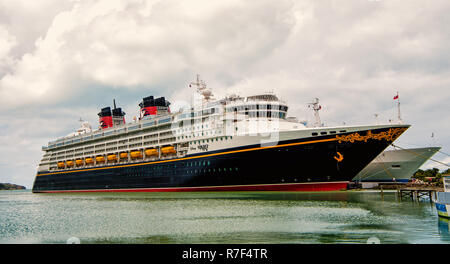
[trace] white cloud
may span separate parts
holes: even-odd
[[[13,66],[14,60],[12,57],[10,53],[12,49],[16,44],[16,38],[10,34],[6,28],[4,26],[0,25],[0,76],[1,76]]]
[[[14,106],[21,103],[44,99],[51,101],[69,97],[75,92],[87,92],[75,81],[114,87],[132,88],[136,86],[162,84],[168,80],[190,75],[194,69],[210,72],[211,67],[222,66],[224,70],[219,73],[226,76],[238,73],[262,58],[283,42],[288,35],[291,25],[289,19],[289,4],[281,2],[274,3],[269,1],[256,3],[235,1],[225,3],[205,1],[199,1],[195,3],[181,4],[177,1],[153,2],[116,0],[118,1],[84,1],[75,4],[72,10],[62,12],[56,16],[46,35],[37,40],[35,51],[24,56],[17,64],[15,72],[5,76],[0,82],[3,107]],[[20,90],[25,91],[25,96],[18,101],[15,95]],[[191,6],[202,6],[198,10]]]

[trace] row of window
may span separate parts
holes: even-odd
[[[209,115],[220,112],[218,108],[210,108],[201,111],[185,113],[181,114],[178,117],[177,115],[177,119],[182,119],[190,117],[194,117],[201,116]]]
[[[220,137],[209,139],[200,140],[189,142],[190,145],[195,144],[207,143],[216,141],[216,142],[220,140],[220,141],[232,139],[234,137],[230,136],[223,136],[225,137]]]
[[[255,105],[243,105],[239,106],[231,107],[226,108],[227,111],[231,112],[236,111],[249,110],[253,110],[266,109],[270,110],[270,109],[283,111],[286,112],[287,112],[288,107],[283,105],[261,104],[257,104]]]
[[[202,169],[188,170],[187,173],[199,173],[204,172],[202,173],[219,172],[229,172],[238,171],[238,167],[234,167],[236,168],[218,168],[206,169]]]
[[[285,119],[286,115],[287,114],[283,112],[259,111],[255,112],[251,111],[250,112],[246,112],[244,113],[250,117],[263,117],[276,118]]]
[[[125,130],[125,128],[121,128],[121,129],[104,132],[105,133],[101,132],[93,134],[87,136],[85,135],[78,139],[63,141],[65,140],[56,140],[61,143],[49,142],[48,148],[50,148],[59,147],[64,145],[68,145],[81,142],[82,141],[89,141],[93,139],[97,139],[101,137],[104,137],[112,135],[116,133],[119,134],[123,133]],[[169,124],[167,125],[162,125],[157,127],[153,127],[150,131],[159,130],[164,130],[169,128],[172,126]],[[140,125],[134,125],[136,126],[131,126],[126,129],[130,131],[136,130],[140,128]],[[168,120],[160,120],[161,123],[164,123],[170,121],[170,119]],[[129,133],[127,134],[131,134],[133,133]]]
[[[325,131],[321,131],[320,134],[321,135],[327,135],[328,133],[331,134],[335,134],[338,132],[334,131],[328,131],[330,132]],[[312,132],[312,134],[311,132],[312,136],[318,136],[319,134],[319,132]],[[339,133],[345,133],[346,131],[347,130],[343,130],[339,131]]]

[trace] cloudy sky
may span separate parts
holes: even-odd
[[[127,122],[138,113],[138,104],[141,98],[150,95],[165,96],[176,105],[182,104],[190,95],[189,84],[198,72],[218,97],[233,93],[245,95],[263,91],[273,91],[290,104],[289,115],[312,121],[313,115],[305,105],[315,97],[320,97],[322,107],[321,118],[327,125],[376,123],[375,114],[379,115],[378,122],[385,122],[396,117],[396,102],[392,97],[399,91],[403,121],[413,126],[396,142],[401,147],[441,146],[444,153],[450,152],[450,0],[420,0],[276,0],[229,0],[225,1],[197,0],[186,1],[106,0],[0,0],[0,182],[10,182],[31,187],[42,152],[41,147],[51,140],[68,134],[79,127],[79,117],[96,126],[98,109],[112,104],[114,98],[127,114]],[[433,159],[449,164],[450,156],[439,153]],[[443,165],[429,161],[423,168],[437,167],[443,169]]]

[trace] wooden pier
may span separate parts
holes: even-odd
[[[395,189],[397,192],[397,197],[402,200],[404,198],[409,198],[414,201],[418,201],[422,198],[428,198],[432,203],[436,196],[436,192],[443,191],[444,188],[431,185],[421,184],[394,184],[396,185],[390,184],[388,185],[380,184],[379,187],[381,191],[391,189],[391,190]]]
[[[433,198],[435,198],[435,192],[438,191],[437,189],[432,187],[424,188],[414,188],[408,187],[410,188],[401,188],[397,189],[397,194],[400,199],[406,198],[410,198],[413,200],[420,200],[420,198],[429,198],[431,202],[433,202]]]

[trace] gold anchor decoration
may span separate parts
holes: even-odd
[[[334,159],[338,161],[339,162],[341,162],[344,158],[344,156],[339,152],[337,152],[338,156],[339,157],[334,156]]]

